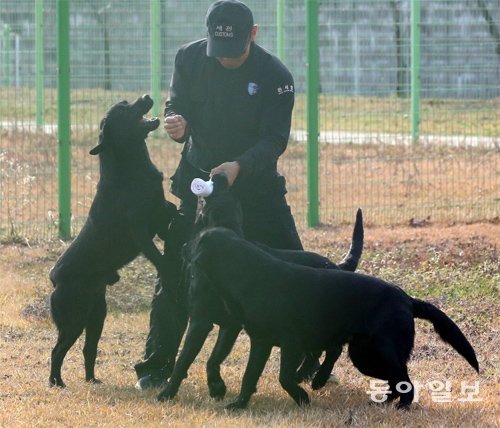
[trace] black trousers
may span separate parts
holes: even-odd
[[[192,237],[197,200],[191,197],[182,200],[178,215],[172,222],[165,244],[165,253],[164,258],[169,278],[158,280],[152,302],[152,308],[150,316],[150,328],[145,349],[144,360],[134,366],[138,379],[149,374],[167,379],[172,372],[179,346],[187,326],[188,319],[187,296],[187,282],[182,280],[183,276],[182,245]],[[263,243],[273,248],[290,249],[303,249],[290,208],[287,203],[285,196],[286,191],[283,178],[283,192],[270,194],[262,193],[241,201],[243,212],[243,230],[246,239]]]
[[[194,214],[189,210],[184,210],[182,203],[178,215],[172,222],[165,242],[164,261],[168,278],[159,278],[156,285],[152,301],[152,306],[150,316],[149,331],[145,347],[144,360],[134,366],[138,379],[148,374],[165,379],[169,377],[173,369],[178,349],[187,325],[188,317],[186,290],[183,286],[182,276],[183,272],[182,251],[182,245],[190,239],[194,223]]]

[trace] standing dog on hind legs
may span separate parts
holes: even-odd
[[[100,382],[95,378],[94,369],[98,345],[107,311],[105,298],[106,286],[118,282],[119,276],[117,271],[142,253],[162,275],[162,254],[152,241],[156,233],[162,240],[166,238],[169,223],[176,214],[176,206],[165,200],[162,183],[163,175],[151,161],[145,141],[148,133],[158,128],[160,122],[158,118],[148,119],[142,117],[153,107],[153,100],[146,94],[130,104],[124,100],[112,106],[100,123],[99,144],[89,152],[93,155],[99,155],[100,165],[100,178],[88,218],[79,235],[58,260],[50,273],[50,279],[55,287],[50,299],[51,314],[58,331],[58,339],[51,356],[50,385],[65,386],[61,376],[61,367],[66,354],[85,329],[86,334],[84,348],[85,372],[86,380],[90,382]]]

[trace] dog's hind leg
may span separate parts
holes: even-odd
[[[322,364],[320,368],[314,377],[311,385],[314,390],[317,390],[325,386],[329,378],[334,365],[337,360],[341,354],[342,350],[342,346],[338,345],[340,346],[335,346],[327,350],[325,359]]]
[[[388,383],[389,387],[387,395],[386,403],[391,403],[401,396],[399,391],[400,387],[398,386],[398,382],[393,380],[389,380]]]
[[[64,388],[66,386],[61,377],[61,369],[63,361],[69,349],[71,348],[83,331],[83,326],[79,331],[73,331],[70,335],[66,332],[60,331],[58,335],[58,339],[56,344],[51,353],[51,366],[49,380],[49,386],[56,386]]]
[[[388,380],[390,389],[386,401],[391,402],[400,397],[397,409],[408,409],[412,402],[414,397],[414,387],[408,375],[406,363],[407,357],[409,353],[408,348],[411,342],[405,343],[400,340],[399,342],[387,337],[379,337],[373,341],[371,346],[362,347],[350,346],[349,350],[353,363],[360,371],[366,375],[384,380]],[[363,353],[362,357],[359,352]]]
[[[82,314],[82,304],[84,304],[84,299],[74,295],[66,289],[66,284],[59,284],[50,297],[50,307],[53,320],[58,330],[58,338],[56,344],[51,353],[51,361],[49,381],[50,386],[66,387],[61,377],[61,368],[65,357],[67,353],[82,333],[84,328],[84,322]]]
[[[282,344],[281,348],[280,371],[279,380],[281,385],[299,406],[308,405],[310,401],[309,397],[305,390],[298,385],[296,378],[296,371],[301,361],[303,353],[299,346],[294,343]]]
[[[207,372],[207,380],[210,396],[216,399],[221,399],[225,396],[226,390],[226,386],[220,374],[220,367],[222,363],[228,356],[232,349],[241,329],[237,326],[224,327],[220,327],[216,343],[212,352],[207,362],[206,370]]]
[[[256,386],[272,350],[272,344],[251,338],[251,344],[250,355],[244,375],[241,388],[239,395],[235,401],[226,406],[227,410],[241,409],[245,408],[254,392],[256,392]]]
[[[406,313],[402,313],[400,318],[401,322],[398,329],[393,329],[386,332],[383,338],[375,341],[375,347],[382,359],[382,364],[380,368],[383,372],[384,378],[388,380],[391,392],[388,398],[389,401],[394,401],[397,397],[401,398],[396,408],[408,410],[413,401],[415,393],[413,385],[409,377],[407,367],[407,362],[413,346],[415,333],[413,320],[410,320]],[[405,315],[407,317],[404,323]]]
[[[94,371],[98,345],[102,332],[105,319],[106,318],[107,308],[105,297],[105,289],[103,292],[96,295],[88,314],[85,329],[85,344],[83,350],[85,365],[85,377],[87,382],[96,383],[101,383],[101,381],[95,378],[95,374]]]
[[[397,406],[398,409],[408,410],[414,398],[414,386],[409,378],[406,365],[401,368],[400,372],[395,379],[390,379],[389,384],[392,390],[394,384],[396,385],[395,394],[401,398]],[[394,400],[396,397],[394,395]]]
[[[66,386],[61,377],[61,368],[65,357],[67,353],[82,333],[84,328],[82,322],[81,326],[72,325],[66,326],[63,328],[59,328],[58,339],[56,344],[51,353],[51,365],[49,381],[49,385],[52,386],[64,387]]]

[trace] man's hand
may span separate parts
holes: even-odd
[[[232,186],[238,175],[240,171],[240,167],[239,162],[233,161],[231,162],[226,162],[212,169],[210,173],[211,177],[217,174],[221,173],[225,174],[228,180],[229,186]]]
[[[186,132],[187,123],[182,115],[174,115],[165,117],[164,121],[165,123],[164,128],[167,132],[170,138],[176,141],[180,140],[184,137]]]

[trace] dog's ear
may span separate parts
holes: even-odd
[[[96,155],[102,152],[104,148],[103,141],[104,143],[104,133],[106,118],[103,118],[100,123],[99,144],[88,152],[92,155]]]
[[[101,143],[89,151],[89,154],[93,155],[97,155],[102,152],[104,148],[102,144]]]

